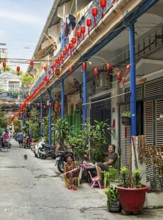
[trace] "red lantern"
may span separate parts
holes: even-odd
[[[6,62],[4,62],[2,64],[5,71],[6,66]]]
[[[96,26],[96,17],[98,14],[98,10],[96,6],[95,5],[92,9],[92,15],[94,18],[94,26]]]
[[[126,67],[126,71],[129,72],[130,71],[130,67],[129,63]]]
[[[74,35],[71,40],[72,43],[75,44],[76,44],[76,37]]]
[[[70,42],[69,45],[70,52],[70,56],[72,56],[72,52],[73,48],[74,47],[72,42]]]
[[[44,66],[44,70],[46,73],[47,67],[47,66]]]
[[[108,74],[110,70],[111,69],[111,65],[110,64],[106,64],[106,69]]]
[[[72,75],[72,67],[70,67],[69,70],[69,74]]]
[[[100,6],[102,9],[102,18],[104,15],[104,8],[106,7],[107,1],[105,0],[100,0]]]
[[[121,72],[118,72],[117,74],[117,78],[120,83],[121,77]]]
[[[86,30],[85,25],[81,25],[81,32],[83,36],[83,40],[84,39],[84,35]]]
[[[50,75],[51,74],[51,70],[48,70],[48,74]]]
[[[86,68],[86,63],[82,63],[82,69],[85,70]]]
[[[69,49],[69,45],[66,45],[66,48],[65,48],[67,52]]]
[[[114,4],[116,1],[117,0],[112,0],[112,4]]]
[[[56,69],[55,74],[57,76],[61,75],[60,74],[60,69]]]
[[[97,78],[98,78],[98,69],[96,68],[94,68],[94,77]]]
[[[30,65],[33,66],[34,64],[34,60],[30,60]]]
[[[86,23],[88,27],[88,35],[90,32],[90,27],[92,26],[92,22],[91,18],[87,18]]]
[[[65,48],[63,51],[63,52],[64,57],[67,53],[67,50]]]
[[[19,75],[20,69],[20,67],[18,65],[16,69]]]
[[[126,82],[126,78],[124,77],[122,77],[122,84],[124,85]]]
[[[60,57],[56,58],[56,63],[59,64],[60,64],[60,58],[58,58]]]
[[[76,34],[77,34],[77,38],[80,39],[81,37],[81,30],[78,30]]]

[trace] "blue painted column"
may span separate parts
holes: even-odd
[[[85,68],[83,70],[83,123],[84,125],[87,121],[87,104],[86,106],[87,100],[87,76],[86,69],[86,65],[85,63]],[[86,126],[82,127],[85,128],[85,127]]]
[[[49,89],[48,94],[48,103],[49,101],[48,110],[48,143],[50,146],[52,142],[51,133],[51,108],[50,104],[51,100],[51,92]]]
[[[42,97],[40,97],[40,137],[44,136],[43,135],[43,129],[42,124],[43,112],[43,108]]]
[[[136,136],[136,76],[135,59],[135,31],[134,24],[132,24],[131,23],[129,32],[130,46],[130,90],[131,94],[130,95],[130,103],[131,121],[131,136]]]
[[[61,118],[64,119],[64,80],[62,80],[61,85]]]

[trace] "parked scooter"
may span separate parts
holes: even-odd
[[[56,157],[55,149],[57,149],[53,146],[45,144],[42,140],[40,143],[39,141],[38,145],[37,143],[33,151],[36,158],[37,157],[42,159],[46,159],[48,157],[52,157],[50,158],[55,159]]]
[[[71,154],[74,159],[74,155],[73,152],[58,151],[57,153],[56,151],[56,164],[55,164],[60,172],[63,173],[64,171],[64,165],[67,161],[66,160],[67,156]]]

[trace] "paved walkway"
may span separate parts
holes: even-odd
[[[125,216],[118,214],[109,213],[106,208],[106,198],[102,190],[98,189],[91,189],[87,184],[83,184],[77,191],[69,190],[65,188],[62,180],[62,175],[58,174],[54,165],[56,161],[48,159],[46,160],[36,159],[31,150],[18,148],[17,142],[13,141],[13,147],[7,152],[0,152],[0,220],[74,220],[121,220],[137,219],[141,220],[148,219],[163,219],[163,209],[148,210],[144,210],[142,214],[135,216]],[[27,153],[28,159],[24,161],[24,155]]]

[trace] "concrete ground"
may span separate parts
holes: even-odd
[[[134,215],[126,216],[119,213],[118,214],[108,213],[106,206],[106,198],[104,194],[104,190],[98,189],[91,189],[88,184],[83,184],[77,191],[69,190],[64,187],[63,176],[58,173],[55,165],[55,161],[49,159],[43,160],[35,158],[31,150],[18,148],[17,142],[13,141],[13,147],[7,152],[0,152],[0,220],[74,220],[121,220],[137,219],[141,220],[150,219],[163,219],[163,209],[153,209],[143,210],[143,213],[135,216]],[[24,155],[27,153],[28,159],[24,161]]]

